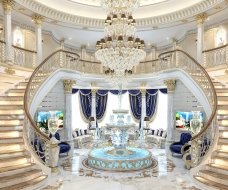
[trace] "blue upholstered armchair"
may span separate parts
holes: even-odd
[[[65,142],[61,142],[58,144],[60,148],[60,154],[65,153],[67,153],[67,155],[70,149],[71,148],[69,144]],[[60,141],[60,137],[59,133],[55,133],[55,138]],[[51,138],[52,136],[50,133],[49,137]]]
[[[170,149],[173,155],[173,153],[179,154],[183,155],[182,154],[181,150],[184,145],[190,141],[192,137],[190,133],[182,133],[180,139],[180,141],[178,142],[174,142],[174,143],[170,145]]]

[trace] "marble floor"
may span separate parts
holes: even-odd
[[[43,188],[43,190],[154,190],[201,190],[195,185],[194,185],[190,176],[189,171],[185,169],[181,157],[173,157],[167,148],[165,149],[153,148],[149,149],[157,163],[156,167],[147,170],[143,172],[124,173],[120,173],[98,172],[92,170],[82,165],[82,161],[86,159],[89,149],[83,148],[85,149],[75,149],[73,155],[72,159],[65,157],[61,158],[60,162],[60,166],[57,173],[53,174],[53,175],[47,187]]]

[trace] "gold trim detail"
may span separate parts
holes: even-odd
[[[164,83],[167,87],[168,93],[173,93],[175,91],[176,81],[177,80],[171,79],[169,80],[165,80]]]
[[[65,79],[64,81],[63,79],[64,91],[65,93],[70,94],[72,93],[72,86],[76,84],[76,81],[74,80]]]
[[[15,4],[16,3],[12,0],[1,0],[1,1],[4,11],[9,12],[13,9],[13,7]]]
[[[44,17],[43,16],[38,14],[34,14],[33,16],[32,14],[32,21],[37,25],[42,25],[43,21],[44,21]]]

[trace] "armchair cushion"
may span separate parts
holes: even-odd
[[[175,142],[170,145],[170,150],[172,153],[181,154],[182,154],[182,147],[191,140],[192,137],[190,133],[182,133],[180,139],[180,141],[179,142]]]

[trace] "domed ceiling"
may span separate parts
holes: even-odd
[[[26,25],[31,22],[31,17],[34,13],[42,15],[44,18],[43,30],[51,32],[57,40],[65,39],[65,43],[71,46],[78,47],[84,45],[91,46],[88,48],[94,51],[96,41],[103,36],[104,20],[107,16],[105,11],[100,5],[100,0],[15,0],[16,4],[14,10],[18,11],[18,15],[14,11],[13,19]],[[141,0],[140,7],[133,12],[133,17],[136,18],[137,26],[137,36],[145,40],[146,44],[150,46],[152,44],[158,47],[163,47],[171,43],[171,39],[175,38],[178,40],[182,39],[187,32],[192,30],[196,30],[197,26],[196,21],[196,16],[202,13],[206,13],[210,18],[205,24],[206,26],[221,23],[228,19],[227,12],[228,0]]]

